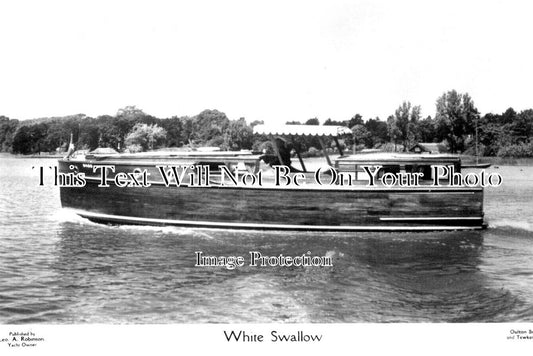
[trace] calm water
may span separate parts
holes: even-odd
[[[38,174],[31,166],[52,166],[56,161],[49,159],[17,159],[0,156],[0,323],[137,323],[254,322],[500,322],[533,321],[533,167],[492,167],[504,176],[503,187],[486,190],[485,209],[490,228],[481,232],[379,233],[325,234],[319,233],[272,233],[171,228],[109,227],[91,223],[61,210],[58,190],[49,179],[44,187],[38,186]],[[333,255],[333,268],[262,268],[244,267],[236,270],[194,267],[196,251],[217,255],[247,255],[253,249],[268,255],[298,255],[310,251],[315,255]]]

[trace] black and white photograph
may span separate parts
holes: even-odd
[[[456,1],[387,0],[277,1],[211,0],[189,1],[126,1],[0,0],[0,354],[40,354],[149,353],[168,355],[196,353],[249,354],[294,353],[317,354],[354,350],[361,354],[390,353],[416,355],[493,351],[522,355],[533,350],[533,25],[530,1]]]

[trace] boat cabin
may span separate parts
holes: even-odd
[[[351,129],[341,126],[287,125],[258,125],[253,128],[256,135],[264,135],[272,144],[275,153],[253,152],[249,150],[233,151],[221,151],[215,148],[177,151],[161,151],[125,154],[110,152],[76,152],[64,160],[75,164],[76,171],[84,172],[87,177],[94,177],[98,175],[93,169],[93,165],[98,164],[114,165],[117,171],[137,174],[145,170],[153,177],[158,177],[158,166],[207,166],[214,181],[219,181],[223,166],[225,172],[239,172],[255,174],[261,171],[267,180],[274,175],[275,166],[287,166],[291,175],[299,174],[305,176],[307,181],[311,182],[317,170],[321,169],[326,175],[336,176],[340,181],[333,183],[343,185],[346,180],[350,184],[367,184],[369,176],[364,167],[381,166],[375,177],[380,178],[387,173],[421,173],[421,182],[433,180],[431,166],[436,165],[454,166],[455,172],[460,172],[461,162],[457,156],[438,154],[426,154],[375,152],[346,155],[340,146],[339,139],[352,134]],[[323,157],[304,158],[296,142],[299,137],[315,137],[320,145]],[[338,150],[335,154],[325,144],[334,144]]]
[[[333,167],[336,171],[349,174],[351,180],[368,182],[368,176],[363,167],[367,166],[382,166],[376,177],[380,177],[387,173],[422,173],[422,181],[432,180],[432,165],[454,166],[455,172],[460,172],[461,162],[459,157],[446,154],[420,154],[371,151],[367,153],[353,154],[346,155],[340,147],[339,140],[342,136],[351,135],[351,130],[346,127],[340,126],[283,125],[270,126],[264,125],[259,125],[254,128],[254,133],[267,136],[271,141],[277,154],[273,155],[264,155],[261,159],[271,165],[280,164],[288,166],[292,172],[300,172],[311,173],[296,145],[291,144],[291,141],[300,136],[313,136],[318,138],[325,159],[328,166]],[[333,140],[339,154],[331,158],[325,144],[325,138]],[[291,159],[291,152],[293,148],[300,164],[295,166]]]

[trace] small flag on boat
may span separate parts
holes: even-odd
[[[69,158],[74,152],[75,151],[75,147],[73,141],[73,134],[71,133],[70,137],[70,141],[69,146],[67,152],[67,154],[65,158]]]

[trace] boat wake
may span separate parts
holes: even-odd
[[[163,234],[168,235],[198,236],[209,239],[213,239],[213,237],[200,231],[191,228],[172,226],[159,226],[137,225],[120,225],[116,226],[109,226],[115,228],[122,230],[140,232],[150,232]]]
[[[60,222],[67,222],[81,224],[88,224],[96,226],[100,226],[100,225],[80,216],[73,211],[69,209],[65,208],[64,208],[57,210],[53,215],[53,220]]]
[[[533,224],[532,222],[524,221],[520,221],[508,219],[496,219],[494,220],[490,220],[489,223],[489,227],[492,228],[510,228],[516,230],[521,230],[527,232],[533,232]]]
[[[67,208],[63,208],[54,213],[53,220],[60,222],[72,223],[93,226],[103,228],[125,230],[135,232],[150,232],[154,233],[190,236],[196,236],[208,239],[213,239],[214,237],[207,233],[192,228],[173,226],[160,226],[138,225],[109,225],[93,222],[86,218],[82,217],[72,210]]]

